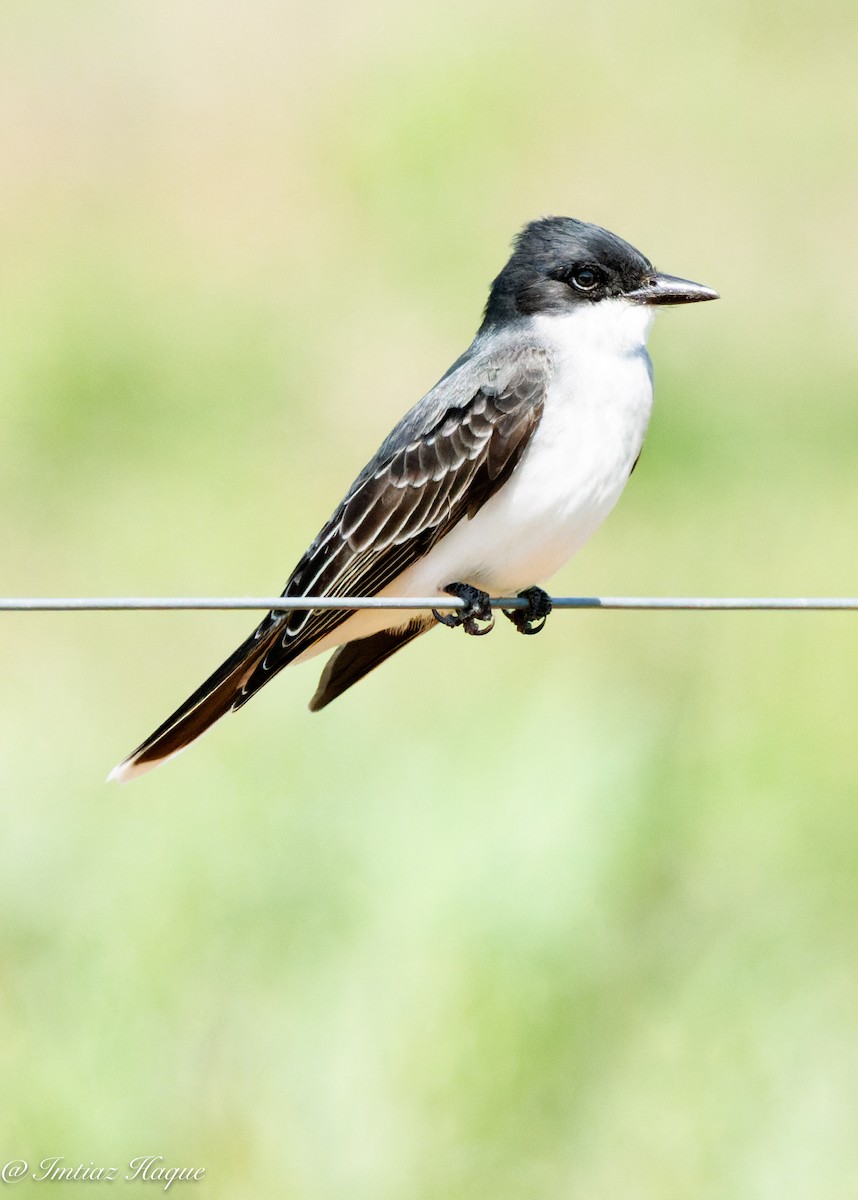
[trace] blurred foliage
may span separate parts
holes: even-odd
[[[182,758],[120,793],[100,780],[248,631],[248,614],[4,616],[1,623],[0,1142],[2,1157],[120,1165],[147,1152],[208,1171],[199,1195],[353,1200],[554,1197],[845,1197],[858,1188],[858,1059],[856,642],[851,616],[560,614],[534,644],[501,629],[484,642],[432,633],[317,718],[306,712],[319,664],[295,668]],[[653,340],[659,400],[641,466],[609,524],[553,584],[558,593],[854,594],[858,383],[855,220],[858,12],[853,4],[511,3],[328,5],[6,0],[0,13],[0,392],[5,594],[272,593],[387,429],[466,346],[514,230],[541,212],[576,214],[618,230],[664,268],[719,287],[720,304],[661,316]]]

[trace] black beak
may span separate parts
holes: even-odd
[[[688,280],[659,273],[654,273],[648,277],[640,287],[625,294],[625,298],[637,303],[649,305],[675,305],[719,299],[719,293],[702,285]]]

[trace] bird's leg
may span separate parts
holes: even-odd
[[[465,601],[465,607],[443,615],[433,608],[432,613],[440,623],[450,627],[462,626],[469,635],[482,636],[490,632],[494,625],[494,618],[489,602],[489,594],[470,585],[460,582],[454,582],[442,589],[447,593]],[[479,622],[486,622],[483,627]]]
[[[527,600],[528,607],[509,610],[503,610],[504,614],[516,627],[521,634],[534,635],[541,631],[553,606],[550,597],[543,589],[534,586],[518,594],[519,598]]]

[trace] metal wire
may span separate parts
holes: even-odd
[[[0,612],[157,611],[190,610],[264,610],[287,611],[299,609],[367,609],[418,610],[435,609],[452,610],[465,608],[465,601],[455,597],[352,597],[306,596],[302,597],[192,597],[0,598]],[[584,609],[674,611],[858,611],[858,598],[836,597],[589,597],[552,597],[554,609]],[[528,601],[519,597],[503,597],[490,599],[491,607],[509,609],[526,608]]]

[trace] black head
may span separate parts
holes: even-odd
[[[717,293],[701,285],[656,272],[649,260],[623,239],[598,226],[566,217],[546,217],[528,224],[517,237],[512,256],[492,285],[482,328],[531,314],[545,313],[562,314],[582,305],[591,305],[605,299],[618,298],[641,304],[679,304],[718,298]]]

